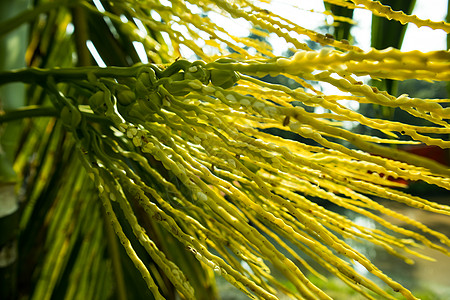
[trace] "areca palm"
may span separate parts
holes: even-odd
[[[347,239],[374,244],[410,263],[409,253],[424,258],[415,249],[420,243],[448,254],[449,238],[373,200],[372,195],[435,213],[450,215],[450,207],[404,193],[402,184],[389,178],[420,180],[448,190],[450,186],[449,167],[388,146],[402,144],[423,144],[449,148],[445,135],[449,133],[447,99],[416,99],[402,94],[399,98],[359,81],[358,76],[395,80],[411,79],[449,81],[449,51],[403,53],[396,49],[363,51],[356,46],[304,27],[270,11],[265,1],[34,1],[32,7],[5,21],[0,28],[2,36],[24,24],[31,24],[26,47],[26,69],[0,72],[0,84],[27,83],[24,108],[6,107],[0,118],[3,125],[20,130],[21,135],[7,138],[14,145],[4,158],[3,182],[16,181],[20,190],[18,258],[7,274],[12,278],[9,295],[35,299],[116,298],[123,299],[216,299],[215,276],[222,276],[250,298],[277,299],[281,294],[300,299],[329,299],[328,295],[309,280],[307,271],[323,280],[334,275],[364,296],[394,298],[382,284],[410,299],[415,299],[411,292],[378,269],[369,259],[350,246]],[[327,2],[351,9],[364,8],[379,16],[450,32],[449,23],[425,21],[370,0],[334,1]],[[274,34],[288,42],[295,54],[291,57],[276,57],[266,41],[234,36],[217,21],[218,17],[243,20],[255,36]],[[341,100],[399,108],[429,123],[425,127],[365,116],[342,104]],[[316,201],[322,199],[369,218],[390,230],[386,232],[362,226]],[[358,134],[343,126],[350,120],[384,133],[384,138]],[[266,75],[287,77],[293,85],[281,85],[262,80]],[[354,270],[352,263],[358,263],[383,283],[378,284]],[[397,218],[416,228],[418,232],[399,227],[385,220],[385,216]],[[345,93],[339,95],[321,91],[317,83],[330,84]],[[15,177],[6,171],[7,159],[14,156]],[[298,37],[304,36],[322,49],[314,51]],[[331,15],[337,22],[352,22],[346,17]],[[321,267],[313,267],[304,257],[313,259]],[[281,279],[271,275],[271,269],[281,272]],[[9,122],[23,119],[21,124]]]

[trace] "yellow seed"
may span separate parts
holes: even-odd
[[[289,126],[290,130],[295,131],[296,131],[301,127],[301,123],[299,122],[290,122]]]
[[[227,94],[227,96],[225,98],[230,101],[232,102],[236,102],[236,100],[235,96],[231,94]]]
[[[218,98],[221,99],[225,98],[224,97],[223,93],[220,91],[215,91],[214,95]]]
[[[204,193],[200,191],[198,191],[197,194],[197,199],[200,201],[204,202],[208,200],[208,198],[205,193]]]
[[[155,145],[153,143],[149,142],[147,143],[142,147],[142,151],[145,153],[152,153],[155,148]]]
[[[278,61],[276,62],[278,66],[283,67],[289,66],[291,62],[291,60],[284,58],[280,58],[276,60]]]
[[[201,89],[202,87],[202,85],[200,81],[199,80],[196,80],[188,82],[188,84],[191,88],[196,89]]]
[[[264,108],[265,106],[266,105],[262,102],[256,101],[253,104],[253,108],[258,111]]]
[[[128,126],[128,125],[124,123],[120,123],[122,124],[118,124],[120,125],[118,126],[120,131],[124,133],[125,133]]]
[[[133,137],[132,141],[135,147],[140,147],[142,145],[142,141],[139,137],[135,136],[136,137]]]
[[[130,138],[134,137],[135,135],[136,137],[137,132],[137,128],[133,127],[129,127],[127,130],[127,136]]]
[[[246,99],[242,99],[238,102],[240,102],[240,104],[246,107],[250,105],[252,103],[248,100]]]
[[[295,53],[293,57],[293,60],[297,62],[301,61],[304,57],[307,52],[308,51],[299,51]]]
[[[203,86],[202,89],[202,91],[208,94],[214,93],[217,90],[212,86]]]
[[[299,130],[302,134],[308,136],[312,134],[313,132],[313,130],[311,128],[307,127],[300,127]]]
[[[234,169],[236,167],[236,163],[234,159],[230,158],[229,160],[228,158],[228,162]]]
[[[110,200],[115,201],[116,201],[116,197],[114,193],[110,193],[109,196]]]

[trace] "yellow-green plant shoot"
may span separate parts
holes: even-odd
[[[114,233],[155,299],[166,299],[170,285],[182,299],[203,299],[200,278],[221,276],[252,299],[278,299],[283,294],[293,299],[330,299],[329,295],[310,281],[310,273],[322,280],[334,275],[368,299],[396,299],[387,287],[409,299],[417,299],[408,289],[392,279],[349,243],[353,241],[372,243],[411,264],[410,254],[425,258],[416,248],[423,245],[449,254],[450,241],[448,237],[376,201],[381,198],[438,214],[450,215],[450,206],[407,194],[402,184],[392,179],[420,181],[450,190],[450,168],[432,160],[399,150],[397,146],[405,144],[428,145],[448,149],[450,142],[443,137],[450,133],[448,99],[419,99],[404,94],[397,97],[370,85],[360,78],[400,80],[416,79],[434,82],[450,80],[450,51],[404,52],[393,48],[363,50],[345,40],[337,40],[270,11],[267,0],[126,1],[58,1],[58,7],[53,2],[39,1],[37,6],[6,22],[1,35],[26,21],[34,22],[26,58],[31,68],[0,72],[0,84],[23,82],[30,85],[29,95],[43,95],[46,100],[1,115],[1,122],[34,116],[46,137],[26,141],[35,147],[45,142],[68,165],[63,174],[74,174],[56,192],[66,197],[47,219],[48,224],[65,219],[48,229],[48,242],[54,254],[45,264],[33,298],[49,297],[66,269],[65,251],[77,244],[57,228],[75,233],[90,229],[93,235],[114,241]],[[376,15],[400,22],[450,32],[450,24],[425,20],[393,10],[377,1],[334,0],[327,3],[354,9],[365,9]],[[79,24],[88,18],[103,21],[111,41],[127,39],[128,44],[95,45],[107,67],[90,66],[83,62],[82,40],[86,42],[94,29]],[[414,119],[426,121],[423,126],[366,115],[348,105],[343,105],[343,99],[348,103],[367,104],[405,111]],[[319,198],[374,221],[388,231],[365,227],[317,203]],[[53,38],[67,48],[52,48],[45,57],[42,48],[49,41],[32,34],[40,27],[47,28],[47,22],[55,22]],[[105,246],[100,243],[83,246],[84,260],[75,260],[80,265],[95,261],[92,269],[102,275],[101,262],[95,259]],[[25,207],[22,226],[30,226],[36,200],[47,185],[42,178]],[[276,56],[265,37],[284,39],[293,55],[288,57]],[[232,35],[226,25],[236,21],[248,25],[255,39]],[[138,62],[137,51],[128,48],[129,58],[109,55],[135,44],[142,45],[148,62]],[[30,151],[18,153],[15,167],[23,181]],[[335,18],[335,22],[354,22],[327,12],[298,10],[300,14]],[[349,121],[381,133],[377,136],[354,132],[345,126]],[[404,229],[389,222],[387,218],[397,219],[417,230]],[[65,50],[77,54],[59,62],[53,60]],[[292,84],[282,85],[263,78],[279,76]],[[373,277],[367,277],[354,270],[355,263],[363,266]],[[44,178],[52,170],[51,160],[39,170]],[[72,149],[69,160],[59,149]],[[112,248],[112,257],[124,250]],[[308,262],[313,260],[324,274]],[[283,279],[272,276],[275,269]],[[189,270],[190,264],[203,271]],[[53,136],[65,136],[57,143]],[[120,271],[120,262],[111,268]],[[192,57],[182,57],[181,53],[191,53]],[[39,62],[34,56],[48,58]],[[93,296],[86,290],[84,298]],[[71,185],[78,191],[71,194]],[[117,282],[127,282],[119,276]]]

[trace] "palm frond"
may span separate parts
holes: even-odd
[[[147,299],[216,299],[215,276],[222,276],[251,299],[277,299],[283,294],[296,299],[331,299],[306,274],[310,272],[322,280],[334,275],[364,297],[395,299],[385,286],[411,300],[416,298],[408,289],[388,276],[353,246],[353,242],[372,243],[411,264],[410,254],[427,259],[417,248],[424,245],[449,255],[450,238],[375,200],[374,196],[443,215],[450,215],[450,207],[404,193],[402,184],[391,179],[418,180],[450,190],[449,166],[390,147],[394,145],[424,144],[449,149],[448,99],[420,99],[403,95],[396,97],[358,80],[359,75],[377,79],[449,81],[448,51],[404,52],[394,49],[364,51],[346,41],[319,33],[267,10],[266,1],[172,1],[83,1],[57,3],[36,0],[35,7],[12,19],[0,35],[25,22],[34,22],[26,58],[31,69],[0,72],[0,84],[28,82],[27,108],[0,116],[1,123],[20,117],[35,117],[25,121],[14,166],[23,182],[19,266],[21,293],[24,298]],[[236,36],[212,18],[218,13],[231,22],[241,19],[258,38],[274,34],[288,42],[296,53],[290,57],[276,57],[268,42]],[[369,103],[401,110],[427,123],[426,127],[369,116],[342,104],[342,99],[357,104]],[[446,30],[448,23],[427,21],[393,11],[375,1],[332,1],[326,2],[351,9],[362,6],[377,15]],[[362,226],[347,216],[325,207],[322,200],[377,222],[385,231]],[[387,138],[357,133],[345,125],[351,121],[383,133]],[[346,94],[319,91],[319,85],[330,84]],[[322,49],[314,51],[296,37],[305,36]],[[287,78],[292,84],[283,85],[266,80],[270,76]],[[187,48],[197,57],[194,61],[178,57]],[[394,225],[387,218],[399,219],[415,231]],[[364,276],[355,269],[356,264],[363,266],[372,276]],[[89,66],[102,61],[107,67]],[[138,48],[144,48],[147,64]]]

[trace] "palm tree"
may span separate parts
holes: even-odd
[[[410,254],[426,258],[414,249],[422,245],[448,254],[449,238],[375,200],[375,196],[434,213],[450,215],[450,207],[404,193],[404,183],[392,179],[421,181],[450,190],[450,173],[448,166],[395,149],[392,144],[427,144],[449,149],[448,99],[416,99],[403,94],[398,98],[358,80],[356,76],[393,80],[415,79],[433,81],[449,81],[449,51],[403,52],[394,48],[364,51],[349,42],[305,28],[271,11],[265,2],[212,0],[208,1],[35,1],[27,8],[23,4],[2,19],[0,35],[6,43],[16,42],[0,74],[1,98],[4,112],[0,116],[2,127],[1,177],[3,198],[1,252],[2,299],[217,299],[215,276],[221,276],[251,299],[277,299],[283,295],[297,299],[331,299],[311,280],[312,276],[323,282],[334,276],[368,299],[383,297],[394,300],[396,292],[408,299],[416,299],[407,288],[390,278],[348,242],[372,243],[411,264]],[[333,1],[325,1],[349,9],[361,8],[388,19],[450,32],[450,24],[418,19],[371,0]],[[341,104],[341,100],[397,108],[428,122],[426,127],[366,116]],[[344,214],[329,209],[326,202],[374,220],[388,231],[362,227]],[[290,57],[276,57],[265,39],[269,33],[287,41],[295,54]],[[354,133],[344,125],[351,121],[382,132],[387,138]],[[247,25],[254,38],[234,36],[226,27],[235,20]],[[296,89],[260,79],[266,76],[283,76],[300,87]],[[339,95],[319,90],[318,83],[330,84],[345,93]],[[303,10],[303,14],[321,14],[342,22],[352,22],[349,17]],[[386,217],[399,219],[418,231],[399,227],[387,221]],[[373,277],[363,276],[354,269],[355,263],[363,266]],[[319,50],[312,49],[298,38],[305,35]]]

